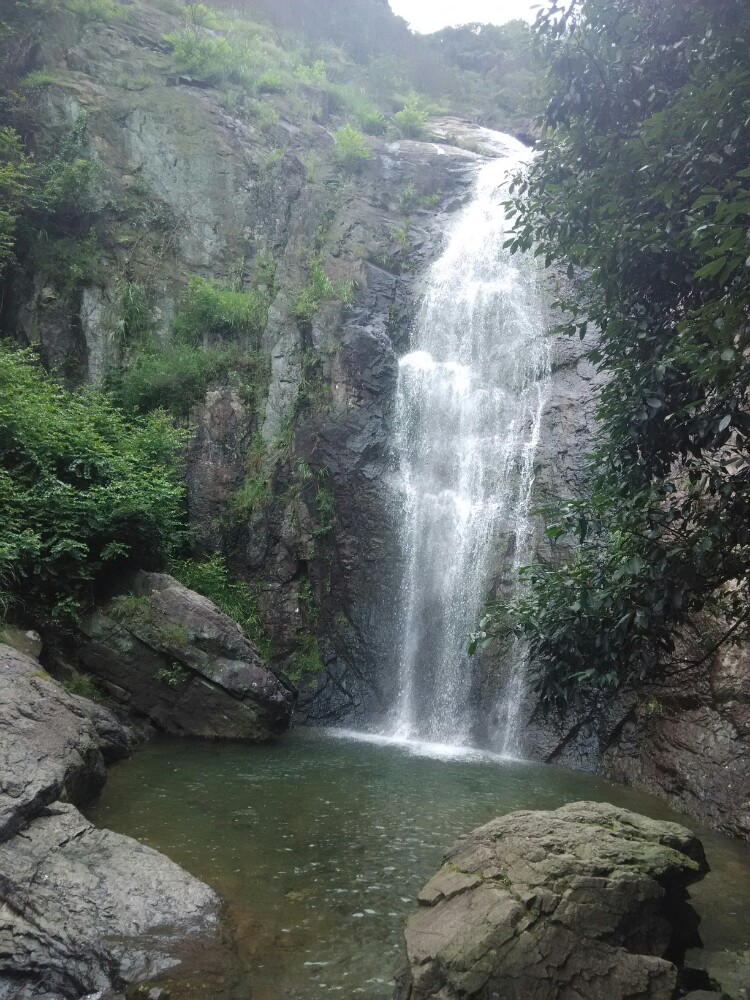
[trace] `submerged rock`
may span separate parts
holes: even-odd
[[[94,613],[83,626],[83,641],[75,653],[77,662],[98,678],[110,696],[137,719],[145,719],[161,732],[178,735],[263,741],[288,729],[295,700],[295,688],[282,676],[277,676],[265,665],[239,625],[208,600],[167,575],[141,572],[136,575],[133,597],[114,599],[107,607]]]
[[[165,857],[127,837],[93,827],[74,807],[94,799],[105,783],[105,762],[127,754],[131,735],[107,709],[65,691],[32,658],[0,644],[0,1000],[78,998],[87,993],[119,987],[152,976],[176,964],[185,938],[215,928],[218,901],[213,892]]]
[[[623,1000],[637,996],[645,1000],[672,1000],[684,951],[697,941],[697,918],[687,903],[686,887],[709,871],[700,842],[691,832],[675,824],[655,821],[607,804],[581,802],[549,812],[517,812],[495,820],[458,841],[447,853],[443,867],[419,894],[420,909],[407,923],[406,942],[409,967],[396,989],[396,1000],[585,1000]]]

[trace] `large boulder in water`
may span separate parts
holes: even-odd
[[[71,805],[58,802],[44,809],[21,834],[0,846],[0,896],[3,906],[0,918],[0,1000],[30,1000],[34,998],[76,998],[151,978],[178,964],[200,938],[217,936],[219,901],[213,891],[161,854],[132,839],[92,825]]]
[[[406,940],[409,968],[395,989],[398,1000],[613,1000],[670,1000],[675,994],[679,966],[686,948],[696,943],[697,918],[687,903],[687,886],[709,871],[701,843],[690,831],[672,823],[654,821],[608,804],[580,802],[549,812],[517,812],[492,821],[457,842],[447,853],[443,867],[419,894],[420,908],[407,924]]]
[[[297,691],[283,675],[275,674],[263,661],[239,625],[205,597],[189,589],[167,574],[138,572],[131,596],[117,598],[90,616],[83,626],[83,635],[73,654],[77,665],[94,675],[110,696],[137,720],[145,720],[160,732],[171,735],[263,741],[288,729]]]

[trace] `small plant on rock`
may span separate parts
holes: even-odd
[[[334,156],[336,162],[348,171],[353,172],[364,162],[372,158],[372,153],[363,133],[348,123],[334,134],[335,145]]]

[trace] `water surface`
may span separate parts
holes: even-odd
[[[227,998],[247,1000],[312,1000],[335,996],[378,1000],[392,997],[392,976],[403,962],[403,925],[420,888],[439,865],[443,851],[460,835],[500,814],[523,808],[551,808],[580,799],[609,801],[658,818],[676,820],[698,829],[653,797],[613,785],[589,775],[428,744],[410,746],[387,740],[364,740],[318,730],[299,730],[274,745],[257,747],[186,741],[149,744],[111,771],[104,795],[91,814],[96,823],[135,837],[166,854],[216,889],[228,903],[228,921],[234,928],[238,958],[230,973],[196,993],[204,1000]],[[750,949],[750,860],[746,846],[700,829],[713,872],[693,890],[694,903],[703,917],[702,932],[707,949]]]

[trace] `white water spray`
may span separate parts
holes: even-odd
[[[399,737],[465,746],[472,739],[472,662],[466,654],[469,635],[477,623],[493,575],[510,582],[529,555],[531,498],[534,455],[539,438],[549,370],[544,299],[534,261],[504,248],[509,233],[504,208],[510,178],[526,161],[530,152],[513,138],[487,132],[498,155],[478,170],[475,196],[448,233],[445,251],[428,273],[427,289],[412,337],[412,351],[401,359],[397,398],[397,447],[400,458],[399,488],[403,501],[402,538],[406,564],[402,598],[402,644],[394,734]],[[500,710],[501,725],[496,740],[498,750],[509,755],[518,753],[518,712],[523,692],[522,649],[517,648]]]

